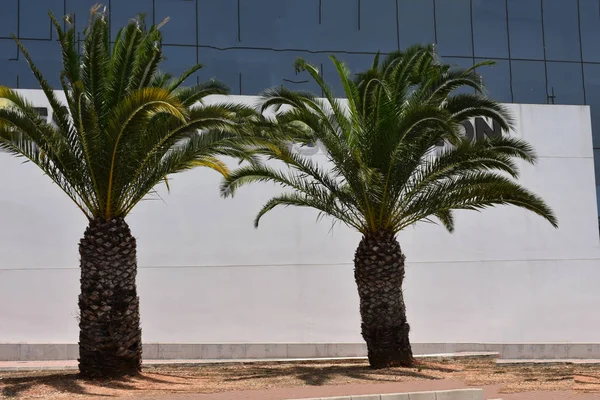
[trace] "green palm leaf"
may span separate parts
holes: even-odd
[[[534,163],[536,159],[533,149],[527,142],[511,137],[497,137],[475,142],[468,141],[461,136],[461,122],[472,117],[492,118],[506,133],[512,128],[512,117],[503,105],[485,97],[481,79],[472,68],[465,70],[455,69],[441,63],[431,46],[414,46],[403,52],[392,53],[382,61],[377,54],[371,67],[352,79],[347,67],[333,56],[332,61],[338,73],[347,102],[343,104],[333,96],[330,87],[320,75],[317,68],[300,59],[295,64],[297,69],[307,71],[325,94],[323,100],[310,93],[292,91],[281,87],[266,90],[261,97],[260,111],[271,109],[277,113],[271,130],[275,137],[280,134],[280,145],[262,146],[257,152],[269,158],[285,162],[289,169],[286,173],[264,166],[248,166],[233,172],[225,178],[221,188],[223,195],[233,195],[240,186],[254,182],[270,181],[291,190],[291,194],[276,197],[261,210],[256,222],[268,211],[280,205],[312,207],[366,234],[383,230],[395,233],[411,224],[436,219],[449,230],[455,229],[452,211],[458,209],[477,210],[499,205],[513,205],[534,212],[556,226],[557,220],[551,209],[538,197],[516,183],[519,173],[517,160]],[[325,169],[305,156],[287,151],[285,145],[291,136],[299,143],[318,142],[325,150],[329,164]],[[454,94],[462,86],[476,89],[476,94]],[[281,135],[284,131],[288,136],[284,139]]]
[[[107,16],[99,7],[94,7],[79,53],[74,27],[66,17],[67,29],[50,13],[60,43],[63,65],[60,82],[67,100],[64,105],[42,75],[22,43],[15,39],[50,104],[56,125],[38,116],[32,105],[15,91],[0,86],[0,148],[36,164],[73,200],[89,219],[123,217],[170,174],[202,165],[227,175],[228,169],[217,157],[228,156],[255,161],[241,136],[246,129],[242,121],[255,119],[255,111],[248,107],[228,104],[203,104],[207,96],[228,93],[227,87],[215,80],[190,87],[182,87],[183,82],[200,69],[202,65],[194,65],[177,78],[158,71],[163,60],[161,31],[155,25],[147,29],[141,15],[119,30],[114,43],[110,46]]]

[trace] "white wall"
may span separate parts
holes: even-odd
[[[358,307],[351,261],[360,236],[339,224],[330,232],[330,220],[316,222],[316,211],[280,208],[265,217],[258,231],[251,226],[256,211],[279,188],[268,185],[246,187],[233,199],[220,199],[218,192],[219,175],[209,170],[195,170],[171,178],[171,193],[158,200],[142,202],[128,220],[138,240],[139,280],[144,341],[157,342],[360,342]],[[537,166],[522,168],[522,183],[543,196],[555,210],[561,227],[556,230],[538,216],[514,208],[498,208],[479,213],[459,213],[454,235],[435,225],[419,225],[398,235],[407,257],[406,299],[414,342],[600,342],[600,305],[600,253],[589,108],[576,106],[510,105],[518,121],[516,132],[534,145],[540,158]],[[87,221],[53,183],[34,168],[2,153],[0,165],[0,342],[77,342],[78,242]],[[36,92],[35,104],[45,104]]]

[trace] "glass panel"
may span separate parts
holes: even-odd
[[[515,61],[511,61],[512,71],[513,98],[515,103],[522,103],[547,104],[546,88],[545,67],[543,61]]]
[[[492,57],[508,58],[508,40],[507,29],[506,4],[504,0],[472,0],[473,24],[474,54],[479,57]]]
[[[111,3],[111,34],[114,39],[119,30],[128,23],[130,19],[136,17],[139,13],[146,14],[145,20],[148,26],[154,22],[153,7],[152,0],[129,0],[127,1],[117,1]]]
[[[357,30],[356,41],[352,41],[351,38],[344,38],[342,50],[373,52],[379,51],[384,52],[390,52],[398,49],[396,14],[396,7],[394,1],[386,0],[361,0],[360,25],[360,30]]]
[[[551,62],[547,62],[548,86],[548,102],[552,104],[584,104],[583,84],[581,64],[579,63]]]
[[[46,0],[42,6],[38,0],[20,0],[20,37],[23,38],[50,39],[51,32],[54,28],[48,14],[48,10],[52,11],[56,18],[60,20],[64,12],[63,0]],[[54,31],[51,35],[55,36]]]
[[[469,68],[473,66],[473,60],[472,58],[464,57],[442,57],[442,61],[447,64],[453,67],[460,68],[465,68],[463,69]]]
[[[580,61],[581,56],[580,51],[577,0],[543,0],[544,33],[546,49],[546,58],[550,60],[568,61],[566,60]]]
[[[46,41],[28,40],[24,43],[35,64],[42,73],[46,81],[54,88],[60,88],[60,73],[62,66],[60,49],[57,41]],[[19,77],[19,88],[37,89],[40,88],[36,79],[30,71],[29,67],[22,54],[19,61],[12,61],[17,65],[16,70]]]
[[[0,71],[2,71],[2,74],[0,74],[0,84],[12,88],[19,88],[20,84],[18,76],[19,70],[22,65],[13,61],[11,61],[4,59],[0,59]]]
[[[482,77],[488,96],[494,100],[507,103],[512,102],[512,98],[510,80],[510,64],[508,60],[492,60],[496,63],[492,66],[484,66],[477,69],[477,71]],[[486,59],[476,59],[475,63],[486,61]]]
[[[242,94],[240,91],[240,64],[243,62],[245,55],[253,51],[243,50],[219,50],[208,48],[201,48],[199,52],[199,60],[204,66],[198,73],[200,81],[205,81],[211,79],[217,79],[229,86],[232,94]]]
[[[596,184],[597,204],[599,216],[600,214],[600,149],[594,149],[594,156],[595,176]]]
[[[239,58],[239,63],[242,76],[242,94],[255,95],[270,87],[279,86],[283,86],[293,90],[306,90],[318,93],[316,85],[307,73],[296,73],[293,64],[295,59],[301,56],[314,65],[320,66],[319,59],[321,55],[308,55],[297,52],[246,51],[239,54],[244,54],[243,58]]]
[[[596,184],[598,189],[599,187],[600,189],[600,149],[594,149],[595,170]]]
[[[313,44],[313,47],[318,46],[319,49],[325,49],[333,51],[338,50],[347,50],[340,47],[340,38],[346,38],[345,43],[352,43],[352,38],[355,38],[357,34],[359,17],[358,12],[358,0],[328,0],[322,2],[322,8],[321,12],[322,16],[321,24],[319,27],[319,34],[320,44]]]
[[[27,68],[26,63],[9,60],[16,57],[17,53],[17,49],[16,45],[12,39],[0,39],[0,72],[0,85],[7,86],[13,88],[17,88],[17,72],[19,68]]]
[[[405,49],[410,46],[416,44],[429,44],[435,42],[434,11],[434,0],[399,0],[398,5],[399,37],[401,49]]]
[[[279,53],[277,62],[277,73],[280,77],[280,85],[293,90],[297,90],[308,91],[315,94],[321,95],[321,89],[314,81],[312,77],[306,72],[296,72],[293,66],[294,60],[299,57],[303,58],[313,65],[319,68],[322,72],[328,63],[330,68],[334,68],[329,58],[324,54],[315,54],[297,53]],[[267,87],[259,87],[252,94],[258,94]]]
[[[15,42],[14,42],[12,38],[0,38],[0,60],[8,60],[16,57],[17,51],[17,46]]]
[[[274,0],[261,0],[259,6],[254,2],[241,2],[241,30],[242,42],[244,46],[249,46],[284,49],[306,49],[318,47],[320,43],[317,39],[319,35],[319,0],[288,1]]]
[[[395,8],[395,2],[388,0],[328,0],[321,2],[321,23],[317,25],[318,36],[316,40],[306,44],[304,48],[315,50],[366,52],[374,52],[378,51],[387,52],[397,49],[397,41]],[[315,10],[319,10],[318,3]],[[306,27],[300,28],[306,31]],[[301,4],[306,2],[297,2]]]
[[[198,40],[201,45],[208,45],[220,47],[228,47],[241,45],[238,41],[238,0],[198,0]]]
[[[600,62],[600,2],[597,0],[580,0],[580,18],[583,56],[584,61]]]
[[[161,63],[160,70],[174,76],[178,76],[186,70],[196,64],[196,47],[178,46],[163,45],[163,53],[166,59]],[[196,83],[196,78],[197,74],[196,74],[188,78],[184,85],[192,85]]]
[[[179,44],[196,45],[196,5],[195,1],[181,0],[155,0],[155,23],[159,23],[169,16],[170,20],[161,28],[163,35],[163,43],[168,44]]]
[[[542,27],[541,0],[508,0],[508,10],[511,58],[535,59],[544,59]]]
[[[473,59],[469,58],[461,58],[447,57],[443,57],[443,62],[455,68],[459,68],[464,69],[471,68],[473,65]],[[468,87],[464,87],[459,89],[452,92],[452,94],[469,93],[474,93],[474,89]]]
[[[600,64],[584,64],[584,76],[587,104],[590,105],[592,124],[592,129],[595,148],[600,148]],[[596,180],[600,179],[600,177],[597,173]]]
[[[293,66],[294,60],[300,55],[318,67],[325,58],[325,55],[308,55],[298,52],[276,52],[265,50],[233,49],[224,51],[212,49],[200,49],[200,60],[210,60],[203,69],[199,71],[200,80],[203,81],[215,78],[228,85],[232,94],[255,95],[270,87],[282,85],[295,90],[307,90],[319,94],[318,88],[307,73],[296,73]]]
[[[4,0],[2,3],[2,10],[0,13],[0,36],[10,38],[12,34],[17,34],[17,16],[18,0]]]
[[[472,40],[470,0],[456,0],[452,1],[442,0],[436,0],[436,14],[437,42],[439,46],[439,53],[443,56],[473,56]]]
[[[372,55],[358,54],[336,54],[336,57],[346,63],[348,67],[353,75],[364,71],[369,68],[372,64],[374,56]],[[327,83],[333,88],[334,94],[341,97],[346,97],[336,69],[332,62],[323,56],[323,75]]]
[[[12,38],[4,38],[0,40],[0,59],[8,61],[11,60],[16,60],[18,48],[16,44]],[[22,55],[19,55],[19,58],[22,58]]]

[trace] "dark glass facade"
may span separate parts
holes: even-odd
[[[597,172],[600,168],[600,0],[104,0],[109,12],[113,35],[130,18],[140,12],[145,13],[148,22],[158,23],[167,17],[172,18],[164,27],[165,70],[175,74],[198,62],[206,65],[192,80],[216,78],[228,84],[234,94],[256,94],[268,86],[281,85],[296,89],[317,90],[304,74],[296,74],[292,66],[294,59],[301,56],[320,67],[324,76],[338,89],[335,71],[326,56],[333,54],[346,61],[352,71],[368,67],[375,51],[386,52],[418,43],[436,43],[439,54],[448,62],[465,67],[486,59],[495,60],[497,65],[480,69],[491,96],[504,102],[574,104],[591,104]],[[21,88],[37,88],[36,82],[10,36],[13,32],[23,41],[49,81],[58,87],[60,56],[47,12],[51,9],[57,17],[71,13],[79,31],[85,25],[91,7],[98,0],[3,0],[0,15],[0,84]]]

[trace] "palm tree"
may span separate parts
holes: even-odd
[[[471,143],[460,134],[461,121],[478,116],[492,118],[507,132],[511,126],[511,117],[503,106],[485,97],[481,80],[474,69],[453,69],[439,61],[431,47],[416,46],[390,55],[381,63],[377,54],[371,68],[351,79],[349,69],[335,57],[331,57],[340,79],[347,102],[336,99],[316,68],[300,58],[296,63],[297,69],[308,72],[320,87],[325,100],[308,93],[291,91],[283,87],[266,90],[262,95],[261,110],[275,109],[274,130],[291,133],[299,143],[318,143],[326,150],[327,164],[323,165],[292,150],[284,139],[256,150],[268,158],[285,162],[289,168],[283,171],[264,164],[241,167],[223,179],[222,194],[231,197],[240,186],[253,182],[273,182],[290,190],[266,202],[255,219],[255,227],[265,213],[279,206],[310,207],[360,232],[362,237],[354,256],[354,272],[360,300],[361,330],[367,345],[370,365],[375,368],[412,365],[413,361],[402,289],[405,272],[405,257],[396,238],[397,232],[420,221],[439,221],[450,232],[454,230],[453,210],[480,210],[498,205],[510,204],[532,211],[556,226],[557,221],[551,209],[538,197],[517,183],[518,171],[516,160],[534,163],[535,156],[530,145],[516,138],[502,137]],[[456,94],[456,89],[473,88],[472,93]]]
[[[185,88],[180,85],[202,66],[194,66],[177,78],[157,71],[162,59],[160,26],[144,27],[143,16],[133,20],[120,30],[112,44],[105,12],[94,6],[79,53],[74,26],[65,30],[50,13],[62,51],[63,69],[60,78],[66,102],[66,107],[44,78],[21,43],[17,43],[52,108],[54,122],[48,122],[37,114],[32,105],[15,91],[5,87],[0,90],[0,148],[35,164],[58,185],[90,221],[80,242],[81,292],[79,299],[79,370],[84,377],[122,376],[140,371],[142,350],[138,294],[136,290],[136,242],[124,218],[160,182],[167,182],[167,175],[199,166],[208,167],[227,174],[227,166],[216,157],[222,155],[245,158],[244,148],[235,140],[238,121],[253,112],[243,107],[223,104],[194,106],[208,95],[227,93],[226,87],[216,81]]]

